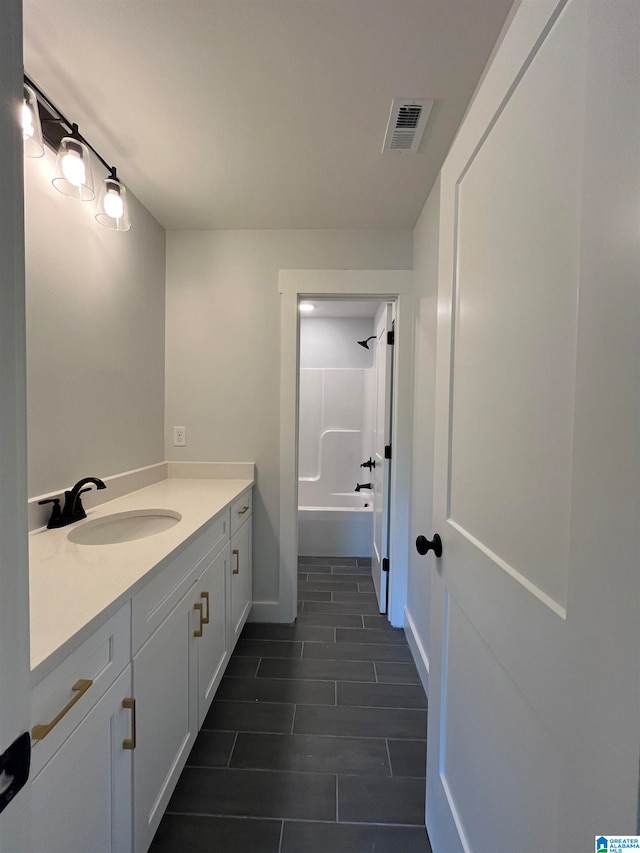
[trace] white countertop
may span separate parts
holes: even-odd
[[[32,674],[41,678],[133,595],[169,555],[179,549],[208,522],[255,483],[250,479],[176,479],[170,478],[87,510],[87,521],[115,513],[141,509],[165,509],[180,512],[182,519],[170,529],[142,539],[109,545],[77,545],[67,539],[68,533],[87,522],[83,521],[58,529],[39,529],[29,534],[31,666]]]

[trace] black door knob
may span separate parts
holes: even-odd
[[[440,536],[436,533],[433,538],[433,540],[428,540],[424,535],[419,535],[416,540],[416,549],[420,555],[426,555],[431,550],[433,550],[436,557],[439,558],[442,554],[442,542]]]

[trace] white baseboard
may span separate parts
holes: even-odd
[[[429,662],[427,653],[417,631],[415,624],[412,619],[409,612],[405,607],[404,614],[404,623],[406,638],[416,665],[423,687],[427,696],[429,695]]]
[[[290,624],[290,620],[288,616],[284,611],[284,607],[280,601],[254,601],[247,622],[281,623]]]

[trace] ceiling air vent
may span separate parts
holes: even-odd
[[[417,154],[430,112],[434,102],[428,99],[403,99],[397,98],[392,101],[391,110],[381,153],[394,153]]]

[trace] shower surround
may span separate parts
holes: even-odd
[[[367,556],[371,553],[372,537],[371,493],[367,490],[355,492],[356,482],[366,482],[370,479],[368,470],[360,468],[361,462],[370,457],[371,433],[364,425],[370,423],[372,380],[372,368],[300,368],[299,482],[299,517],[298,538],[300,555],[329,556],[339,554],[350,556]]]

